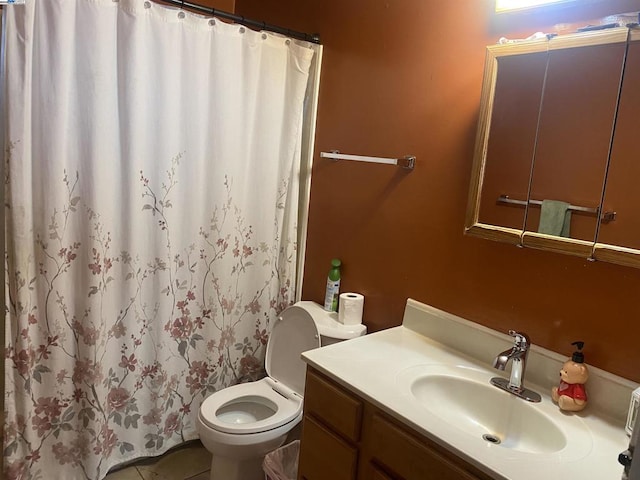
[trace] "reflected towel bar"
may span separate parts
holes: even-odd
[[[519,200],[510,198],[508,195],[500,195],[498,198],[497,203],[510,204],[525,206],[528,204],[538,206],[542,205],[542,200]],[[595,208],[571,205],[567,209],[574,211],[590,214],[597,216],[599,212],[599,208]],[[617,212],[607,211],[600,216],[603,223],[607,223],[615,220]]]
[[[337,160],[347,160],[364,162],[385,164],[394,165],[399,165],[406,169],[410,170],[414,170],[416,157],[414,156],[406,156],[400,159],[394,158],[374,157],[357,155],[341,154],[337,151],[330,152],[320,152],[320,158],[327,158]]]

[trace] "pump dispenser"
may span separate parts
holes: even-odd
[[[576,362],[577,363],[584,363],[584,354],[582,350],[584,346],[584,342],[582,341],[577,341],[570,344],[577,347],[577,349],[572,355],[572,361]]]
[[[584,346],[584,341],[576,341],[571,344],[578,348],[572,355],[571,360],[567,360],[563,365],[560,371],[560,376],[561,380],[559,386],[552,389],[552,399],[557,403],[561,410],[577,412],[582,410],[586,407],[587,399],[585,384],[589,375],[587,367],[584,363],[584,354],[582,350]]]

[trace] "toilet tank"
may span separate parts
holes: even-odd
[[[320,305],[311,301],[298,301],[295,305],[305,309],[311,316],[314,320],[321,338],[321,346],[324,346],[365,335],[367,330],[365,324],[351,325],[345,325],[339,322],[337,312],[328,312]]]

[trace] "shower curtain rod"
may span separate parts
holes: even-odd
[[[187,8],[194,11],[233,21],[233,22],[253,28],[257,28],[263,30],[270,31],[317,44],[321,44],[319,34],[310,34],[296,31],[263,22],[248,19],[242,16],[194,3],[180,0],[161,0],[161,3],[169,4],[183,8]]]

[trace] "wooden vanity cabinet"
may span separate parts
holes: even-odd
[[[298,476],[299,480],[488,480],[492,478],[420,434],[402,424],[370,403],[354,394],[312,368],[308,366],[305,392],[303,429]]]
[[[306,378],[302,441],[300,454],[298,478],[304,480],[356,480],[358,456],[363,406],[362,400],[337,385],[326,377],[308,367]]]

